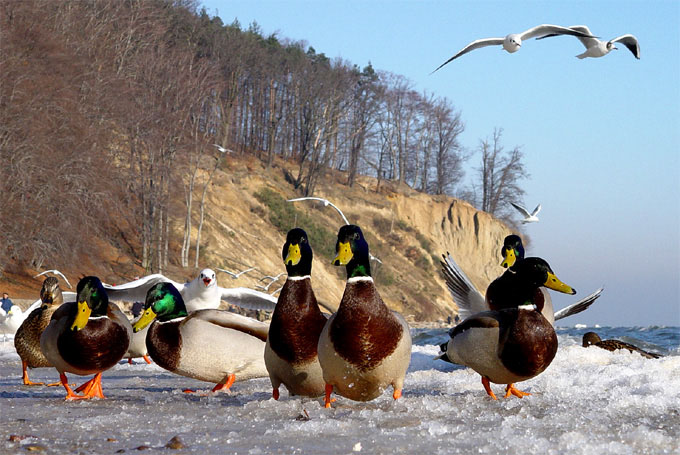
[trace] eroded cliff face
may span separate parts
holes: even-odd
[[[485,290],[489,282],[502,273],[500,251],[503,238],[511,232],[504,224],[465,202],[448,197],[427,195],[383,181],[378,189],[375,179],[361,178],[352,189],[344,185],[345,174],[329,172],[317,188],[315,195],[329,199],[342,210],[351,223],[360,225],[369,243],[371,253],[383,262],[370,264],[377,287],[386,304],[412,320],[425,321],[445,320],[458,312],[440,273],[440,256],[448,251],[480,290]],[[208,191],[198,267],[193,267],[202,183],[199,178],[194,200],[191,259],[191,268],[179,267],[180,244],[170,244],[171,264],[162,273],[178,282],[193,280],[203,268],[222,268],[237,272],[253,266],[257,269],[233,279],[225,273],[217,273],[218,283],[224,287],[247,287],[272,293],[284,285],[285,275],[266,290],[258,288],[269,283],[263,276],[285,272],[281,251],[289,225],[280,231],[271,221],[273,210],[254,195],[265,187],[285,200],[300,196],[284,175],[296,172],[294,166],[279,162],[268,170],[256,159],[230,158],[224,170],[217,171]],[[139,259],[109,245],[102,245],[96,262],[78,261],[63,271],[75,281],[77,276],[96,274],[108,283],[121,284],[144,274]],[[315,252],[312,271],[312,281],[318,301],[328,312],[337,309],[343,294],[346,276],[344,267],[333,267],[329,253],[321,254],[322,245],[312,245]],[[343,223],[338,213],[318,202],[297,202],[293,205],[300,216],[291,223],[309,229],[301,220],[303,214],[327,231],[325,250],[333,252],[337,231]],[[29,271],[0,281],[16,298],[37,299],[41,281],[31,279],[36,271]],[[176,239],[182,239],[184,206],[174,206],[172,227]],[[138,233],[130,232],[125,235],[133,240]]]
[[[340,208],[351,222],[362,226],[372,252],[383,264],[372,263],[372,269],[380,294],[388,306],[415,320],[427,321],[444,320],[458,312],[441,276],[439,260],[448,251],[478,288],[484,291],[489,282],[502,273],[500,251],[503,239],[511,232],[509,228],[488,214],[477,210],[466,202],[448,197],[422,194],[405,187],[382,186],[379,192],[375,191],[376,181],[364,178],[352,189],[327,178],[314,195],[328,199]],[[238,286],[254,287],[264,283],[257,281],[264,275],[275,275],[285,270],[280,256],[285,234],[274,227],[269,220],[269,208],[252,195],[265,186],[287,199],[299,196],[282,176],[282,169],[274,169],[264,173],[256,167],[236,169],[228,174],[219,174],[211,191],[204,233],[205,244],[200,267],[239,269],[256,266],[258,270],[233,281],[225,274],[218,275],[220,284],[227,287]],[[313,284],[317,298],[328,311],[336,309],[342,297],[345,284],[345,269],[332,266],[329,259],[315,254],[312,272]],[[297,202],[295,209],[307,214],[335,234],[342,223],[340,216],[332,208],[316,202]],[[269,287],[271,293],[283,284],[283,276],[279,283]]]

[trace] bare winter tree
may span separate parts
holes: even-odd
[[[478,149],[481,155],[481,164],[478,170],[479,182],[475,187],[475,201],[479,209],[487,212],[499,218],[507,217],[512,209],[509,203],[521,199],[525,191],[518,185],[520,181],[529,176],[525,169],[522,152],[518,146],[507,152],[501,144],[502,129],[496,128],[490,143],[488,139],[481,141]]]

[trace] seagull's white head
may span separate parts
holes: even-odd
[[[618,49],[613,42],[609,41],[606,45],[607,49],[608,52],[612,50],[618,50]]]
[[[215,285],[216,283],[215,277],[215,273],[213,270],[209,269],[203,269],[201,272],[199,277],[206,287],[210,287]]]
[[[519,50],[522,44],[522,41],[519,34],[511,34],[506,36],[502,45],[505,50],[510,53],[513,53]]]

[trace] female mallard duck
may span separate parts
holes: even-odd
[[[546,262],[539,258],[528,258],[517,263],[512,271],[506,271],[496,286],[489,291],[496,304],[502,305],[503,309],[478,313],[468,317],[449,332],[450,340],[441,346],[443,353],[441,359],[472,368],[482,376],[482,383],[488,395],[496,399],[488,382],[506,384],[506,398],[512,394],[520,398],[528,394],[515,388],[514,383],[530,379],[541,373],[550,365],[557,351],[558,341],[552,325],[541,313],[543,299],[536,297],[539,286],[544,286],[561,292],[573,294],[574,290],[559,280]]]
[[[326,388],[317,354],[319,336],[328,319],[320,312],[311,284],[311,270],[313,254],[305,230],[296,228],[289,231],[283,248],[282,255],[288,277],[281,291],[272,317],[265,349],[264,359],[273,388],[272,396],[277,401],[279,397],[279,386],[283,383],[290,394],[314,397],[322,396]]]
[[[52,366],[40,349],[40,339],[43,332],[49,324],[53,313],[63,304],[63,295],[56,277],[48,277],[43,282],[40,294],[42,305],[31,312],[24,321],[17,331],[14,340],[16,350],[22,361],[22,377],[24,385],[45,385],[44,383],[31,381],[28,376],[27,368],[51,367]],[[62,383],[58,382],[47,385],[56,387]]]
[[[345,397],[357,401],[369,401],[379,396],[388,385],[392,385],[394,400],[401,396],[405,376],[411,357],[411,338],[408,325],[402,316],[388,309],[380,297],[371,276],[369,261],[369,248],[360,228],[354,225],[345,225],[339,229],[334,265],[345,265],[348,279],[344,293],[337,312],[326,323],[319,339],[318,354],[325,383],[325,406],[330,407],[332,390]]]
[[[238,375],[240,380],[268,376],[264,361],[264,349],[267,336],[268,325],[253,319],[223,310],[207,309],[187,313],[181,294],[172,283],[158,283],[148,291],[142,315],[132,328],[137,332],[150,325],[146,341],[148,352],[151,357],[160,367],[180,375],[208,382],[217,383],[212,392],[229,389]]]
[[[89,276],[80,280],[77,286],[77,302],[64,303],[55,311],[49,324],[42,334],[40,340],[40,347],[48,362],[59,371],[61,382],[67,393],[66,400],[87,399],[94,397],[105,398],[101,386],[101,378],[102,372],[114,366],[126,353],[132,334],[132,328],[128,320],[115,304],[109,302],[106,292],[98,277]],[[93,378],[75,391],[85,391],[83,395],[77,395],[70,389],[65,372],[81,375],[96,374]]]
[[[450,255],[443,255],[442,268],[446,283],[458,308],[461,319],[482,311],[497,310],[504,308],[503,299],[489,301],[489,289],[495,286],[493,281],[489,286],[486,298],[480,293]],[[542,314],[553,325],[556,320],[584,311],[598,299],[604,289],[602,287],[583,299],[556,312],[554,311],[550,294],[543,286],[536,291],[536,298],[543,298],[543,307]],[[504,259],[501,265],[507,268],[512,272],[516,263],[524,259],[524,248],[520,237],[516,235],[510,235],[505,238],[501,253]]]
[[[632,344],[617,340],[614,339],[602,340],[596,332],[588,332],[583,335],[582,344],[583,347],[588,347],[592,345],[614,352],[613,351],[625,349],[632,353],[636,352],[644,357],[649,359],[662,357],[662,355],[645,351]]]

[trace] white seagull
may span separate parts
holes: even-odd
[[[314,200],[323,202],[325,206],[330,206],[336,210],[340,215],[345,223],[347,225],[351,224],[340,209],[335,205],[326,199],[318,197],[302,197],[300,198],[296,198],[287,200],[287,202],[292,202],[308,200]]]
[[[282,272],[274,276],[272,276],[266,275],[259,279],[260,282],[267,280],[272,280],[273,282],[278,281],[279,278],[284,275],[288,275],[287,274],[286,272]]]
[[[55,269],[50,269],[52,270],[47,270],[36,275],[32,278],[36,278],[43,275],[50,273],[60,276],[66,283],[69,287],[69,288],[73,289],[70,283],[67,279],[60,271]]]
[[[443,274],[448,288],[459,310],[459,315],[462,320],[473,314],[485,311],[489,311],[489,306],[485,298],[476,288],[471,281],[457,264],[449,253],[442,255],[443,259],[441,262]],[[548,291],[544,286],[540,288],[544,297],[544,307],[541,312],[548,321],[554,326],[555,321],[571,315],[579,313],[585,310],[597,300],[603,291],[602,287],[590,295],[554,313],[551,297]]]
[[[240,287],[236,288],[225,288],[218,286],[214,271],[210,269],[203,269],[197,278],[187,283],[182,284],[174,281],[160,274],[153,274],[125,284],[114,286],[103,284],[110,299],[116,301],[126,301],[131,302],[138,301],[145,302],[147,291],[157,283],[162,282],[168,282],[174,285],[183,297],[187,311],[195,311],[201,309],[215,309],[219,307],[221,300],[243,308],[272,311],[276,305],[277,299],[267,294],[252,289]]]
[[[640,48],[637,38],[631,34],[626,34],[607,41],[603,41],[593,37],[577,36],[586,49],[585,52],[576,56],[577,58],[582,59],[589,57],[596,58],[605,56],[612,50],[618,50],[614,43],[619,42],[626,46],[635,57],[636,59],[640,59]],[[589,28],[584,25],[569,26],[570,30],[579,31],[585,34],[591,35]],[[548,34],[537,39],[542,39],[558,35],[555,34]]]
[[[213,146],[217,148],[221,153],[232,153],[232,150],[228,149],[225,148],[218,144],[213,144]]]
[[[237,279],[242,275],[248,272],[256,269],[255,267],[251,267],[247,269],[240,272],[232,272],[228,270],[219,268],[217,268],[218,271],[226,273],[232,277],[233,279]]]
[[[511,202],[512,206],[516,209],[526,218],[520,221],[524,224],[534,222],[538,222],[539,218],[537,216],[541,209],[541,204],[537,205],[533,212],[529,213],[527,209],[517,204]]]
[[[302,197],[300,198],[290,199],[286,202],[293,202],[307,200],[314,200],[323,202],[325,206],[330,206],[336,210],[340,215],[345,223],[347,225],[351,224],[340,209],[335,205],[326,199],[318,197]],[[382,264],[382,261],[378,258],[374,256],[369,252],[369,257],[370,259]]]
[[[524,40],[547,35],[571,35],[581,37],[593,37],[590,33],[586,33],[581,31],[555,25],[544,24],[532,28],[520,33],[509,34],[504,38],[490,38],[480,39],[472,42],[433,71],[433,73],[451,61],[473,50],[492,45],[501,45],[504,50],[510,53],[518,52]]]

